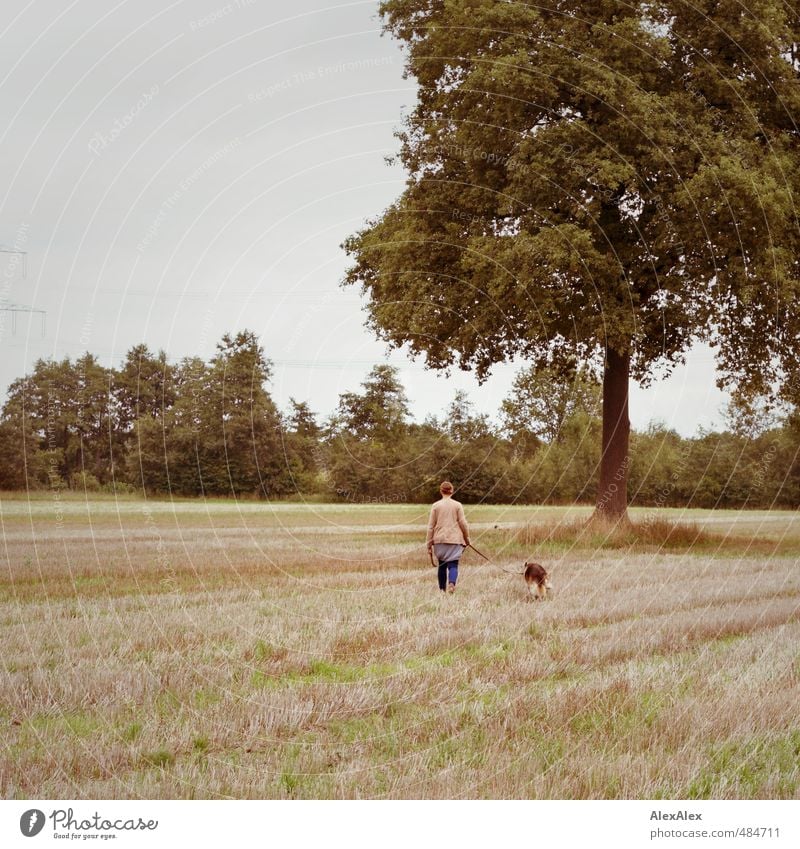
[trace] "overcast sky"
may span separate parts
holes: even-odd
[[[415,99],[413,80],[402,79],[402,56],[395,42],[381,34],[375,1],[332,4],[314,0],[186,0],[182,2],[79,0],[73,2],[5,0],[0,33],[0,245],[27,251],[26,270],[13,254],[0,254],[0,299],[47,311],[43,336],[40,316],[18,316],[15,334],[8,314],[0,314],[0,391],[40,358],[74,356],[89,349],[107,365],[118,365],[127,349],[142,341],[176,359],[189,354],[210,357],[221,334],[247,327],[257,333],[276,368],[271,392],[282,408],[292,396],[324,415],[335,409],[339,393],[356,389],[373,363],[389,361],[399,367],[417,419],[443,411],[457,387],[467,389],[479,409],[494,415],[520,363],[500,367],[482,388],[467,374],[435,375],[396,352],[390,356],[365,328],[359,292],[339,287],[347,261],[340,242],[400,194],[405,176],[384,160],[398,148],[394,133]],[[637,428],[659,418],[685,434],[721,423],[712,356],[705,349],[693,352],[689,365],[646,392],[633,388],[630,419]]]

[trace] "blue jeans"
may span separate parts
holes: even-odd
[[[449,574],[449,583],[456,584],[458,575],[458,560],[441,563],[439,563],[438,572],[438,581],[440,590],[445,591],[447,586]]]

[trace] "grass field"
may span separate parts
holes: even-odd
[[[548,531],[589,513],[583,508],[468,507],[475,545],[511,569],[533,554],[551,570],[557,594],[548,603],[526,603],[523,581],[466,553],[456,595],[441,596],[423,545],[427,508],[401,505],[325,505],[58,499],[45,495],[37,499],[0,496],[0,610],[2,649],[0,672],[0,791],[4,798],[429,798],[800,798],[800,516],[797,512],[643,511],[637,518],[692,522],[696,530],[658,542]]]

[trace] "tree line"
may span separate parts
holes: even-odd
[[[571,371],[528,368],[519,373],[495,420],[475,410],[466,393],[458,391],[442,414],[415,423],[397,370],[387,365],[375,365],[357,391],[342,393],[335,411],[322,420],[302,401],[291,400],[288,410],[280,411],[268,392],[273,369],[254,333],[247,331],[223,336],[209,362],[192,356],[174,363],[142,344],[130,349],[119,368],[106,368],[89,352],[75,359],[39,360],[30,374],[11,383],[0,417],[0,489],[66,489],[184,496],[301,497],[359,503],[430,502],[443,478],[453,479],[463,502],[597,503],[601,436],[601,387],[593,375],[576,364]],[[730,405],[727,430],[685,437],[659,423],[632,434],[628,474],[631,503],[659,507],[797,507],[800,503],[800,414],[795,407],[776,420],[739,398]]]

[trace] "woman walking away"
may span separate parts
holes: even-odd
[[[462,504],[451,497],[455,487],[448,481],[443,481],[440,486],[441,499],[432,505],[427,533],[427,548],[429,553],[435,553],[438,563],[438,582],[440,591],[454,593],[457,581],[459,561],[465,547],[470,544],[468,525],[466,521]]]

